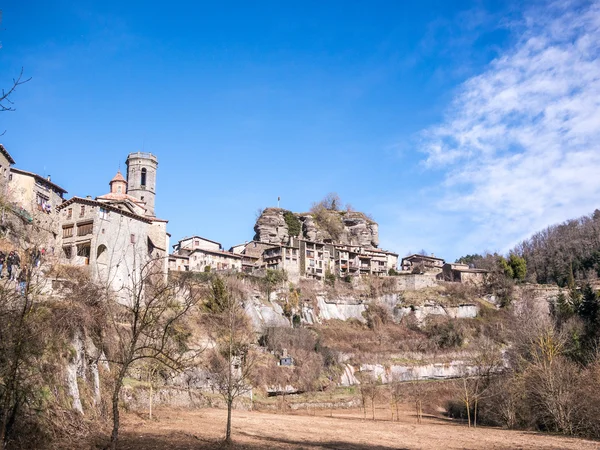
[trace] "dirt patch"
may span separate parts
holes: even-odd
[[[409,408],[404,409],[399,422],[390,422],[389,411],[383,407],[376,410],[376,420],[364,419],[360,409],[326,411],[297,411],[292,414],[277,414],[261,412],[234,411],[233,426],[234,448],[245,449],[334,449],[347,450],[440,449],[600,449],[600,442],[536,433],[487,428],[469,429],[464,425],[440,416],[426,416],[422,424],[417,424]],[[184,410],[166,408],[157,410],[153,421],[144,416],[130,413],[124,415],[119,448],[132,450],[149,449],[167,449],[171,450],[224,448],[220,443],[225,429],[226,411],[217,409]]]

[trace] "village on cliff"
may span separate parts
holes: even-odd
[[[171,249],[167,221],[156,217],[155,208],[158,158],[150,153],[138,152],[127,155],[125,176],[119,171],[109,182],[109,192],[98,197],[76,196],[66,199],[67,191],[48,176],[43,176],[15,167],[15,161],[5,147],[0,144],[0,175],[8,205],[24,222],[34,222],[47,233],[48,239],[42,243],[44,255],[51,255],[65,265],[90,266],[90,276],[100,280],[108,280],[111,288],[118,292],[132,282],[131,270],[138,270],[149,261],[159,261],[159,269],[166,277],[169,272],[241,272],[263,276],[270,270],[285,271],[287,279],[293,283],[305,278],[323,282],[328,277],[338,277],[348,281],[364,275],[405,277],[400,283],[415,288],[431,286],[438,280],[473,283],[483,282],[486,271],[463,264],[449,263],[434,255],[412,254],[398,260],[398,254],[379,248],[378,223],[359,211],[328,211],[337,225],[335,231],[324,226],[313,213],[293,213],[280,208],[265,208],[256,223],[254,240],[225,249],[219,242],[197,235],[180,239]]]

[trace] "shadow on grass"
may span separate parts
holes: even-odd
[[[238,431],[238,435],[248,436],[253,440],[259,442],[245,443],[239,443],[234,440],[233,444],[227,445],[221,441],[204,439],[190,433],[176,432],[165,435],[148,434],[142,435],[132,432],[123,432],[120,438],[118,448],[122,450],[156,450],[160,449],[175,450],[220,450],[229,449],[252,450],[275,449],[317,449],[340,450],[407,450],[397,446],[392,447],[379,445],[371,445],[338,440],[324,441],[309,441],[277,438],[266,436],[258,436]],[[98,443],[97,448],[105,448],[108,442]]]

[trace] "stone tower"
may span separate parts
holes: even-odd
[[[155,217],[154,205],[155,207],[156,183],[156,175],[158,163],[157,157],[151,153],[138,152],[129,154],[126,161],[127,169],[127,194],[128,194],[146,203],[146,215]]]

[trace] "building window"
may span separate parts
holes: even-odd
[[[63,227],[63,238],[69,238],[73,236],[74,226],[72,225],[68,226]]]
[[[86,258],[85,264],[89,264],[89,259],[91,252],[91,247],[90,242],[86,242],[88,243],[78,244],[77,247],[77,256]]]
[[[67,213],[67,219],[72,219],[73,211],[73,209],[72,208],[68,208]]]
[[[141,173],[141,186],[146,186],[146,182],[147,174],[146,168],[142,168]]]
[[[36,201],[39,206],[43,206],[47,201],[48,203],[49,198],[39,193],[37,193],[36,197]]]
[[[120,193],[118,194],[122,193],[122,187],[123,186],[119,185],[117,187],[117,193]]]
[[[109,213],[107,209],[103,208],[100,208],[100,218],[105,220],[109,219],[108,218]]]
[[[94,233],[93,232],[93,222],[87,222],[89,223],[78,224],[77,227],[77,235],[79,236],[83,236]]]
[[[136,238],[135,234],[131,234],[130,237],[130,242],[133,244],[137,243],[136,242]]]
[[[80,212],[79,217],[84,217],[85,213],[85,206],[82,205],[80,208]]]
[[[71,259],[72,257],[72,246],[63,246],[63,252],[66,259]]]

